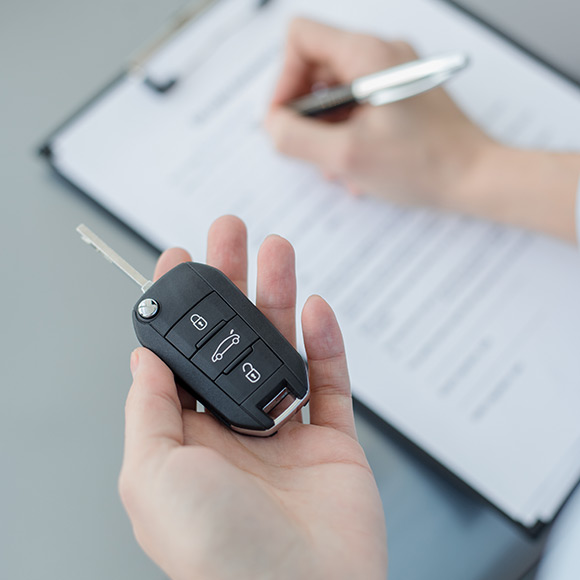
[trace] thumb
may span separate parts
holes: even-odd
[[[144,348],[138,348],[131,355],[131,368],[133,375],[133,383],[127,398],[125,410],[126,421],[125,434],[125,463],[139,463],[152,456],[183,444],[183,433],[182,410],[173,374],[170,370],[154,353]]]
[[[304,117],[285,107],[279,106],[271,109],[266,120],[266,130],[270,135],[277,150],[282,153],[314,164],[324,170],[332,171],[340,165],[341,152],[344,151],[347,140],[347,129],[345,124],[339,123],[335,124]]]

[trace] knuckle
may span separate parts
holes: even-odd
[[[131,478],[128,474],[126,468],[123,468],[120,474],[118,481],[118,489],[119,495],[123,504],[129,513],[133,507],[135,502],[135,498],[134,487]]]
[[[366,58],[371,58],[379,52],[381,51],[381,48],[384,43],[379,39],[370,35],[355,33],[351,33],[345,37],[345,41],[343,45],[345,53],[345,55],[358,55],[363,56]]]
[[[418,56],[413,46],[404,40],[398,39],[391,42],[391,44],[398,55],[400,61],[403,62],[416,59]]]
[[[303,17],[294,17],[290,22],[288,28],[288,34],[290,38],[292,38],[300,34],[303,29],[307,23],[307,19]]]
[[[365,36],[365,47],[368,53],[371,55],[379,56],[390,55],[392,52],[391,48],[389,44],[383,40],[377,37],[369,36]]]
[[[273,133],[272,139],[274,147],[278,152],[282,153],[286,153],[289,147],[288,145],[289,139],[287,131],[282,127],[278,127],[274,134]]]
[[[279,152],[285,154],[290,154],[292,151],[292,145],[294,140],[292,122],[284,115],[280,115],[276,122],[272,135],[272,141],[275,149]]]
[[[129,391],[126,398],[125,402],[125,406],[124,408],[126,417],[130,412],[133,407],[134,407],[136,398],[135,389],[132,387]]]
[[[401,57],[395,43],[385,41],[380,38],[373,36],[361,34],[351,34],[349,41],[344,47],[345,53],[344,58],[353,61],[353,65],[359,73],[368,74],[382,68],[386,68],[401,63]]]
[[[354,140],[351,136],[343,142],[337,149],[336,158],[336,168],[340,174],[347,175],[355,173],[359,164],[360,156]]]
[[[133,517],[142,510],[142,508],[146,503],[143,479],[133,466],[123,465],[118,480],[117,487],[120,499],[126,511],[130,517]]]
[[[361,49],[369,59],[376,60],[381,60],[392,59],[394,51],[389,43],[377,37],[365,35],[360,37],[360,45]]]
[[[398,39],[390,41],[386,41],[378,37],[363,35],[359,35],[357,42],[358,50],[365,54],[367,59],[373,63],[373,66],[392,66],[416,59],[417,55],[414,49],[408,42]]]

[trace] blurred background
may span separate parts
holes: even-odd
[[[117,478],[122,456],[123,404],[130,381],[128,355],[136,345],[128,313],[138,295],[138,288],[103,260],[91,257],[73,229],[84,220],[136,267],[150,275],[158,253],[105,211],[54,176],[36,151],[51,131],[123,70],[131,54],[148,43],[185,2],[181,0],[32,1],[2,0],[0,7],[0,163],[2,209],[0,215],[2,265],[3,331],[0,340],[3,373],[0,412],[0,579],[155,579],[165,577],[138,548],[117,494]],[[541,550],[543,538],[532,540],[504,518],[424,466],[361,411],[356,413],[361,439],[377,477],[387,515],[392,580],[438,578],[465,580],[533,577],[533,566]],[[580,4],[575,0],[464,0],[460,3],[563,72],[580,82],[578,31]]]

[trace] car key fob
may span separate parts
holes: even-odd
[[[308,384],[305,366],[301,356],[268,320],[226,276],[215,268],[202,264],[190,262],[178,265],[152,285],[134,307],[133,321],[136,334],[141,344],[154,352],[169,366],[182,386],[226,424],[238,432],[254,435],[269,435],[275,432],[283,422],[303,405],[308,397]],[[267,414],[285,397],[294,398],[293,403],[276,419]]]
[[[149,282],[83,225],[78,230],[86,241],[95,247],[141,285],[145,295],[135,304],[132,315],[138,341],[159,356],[172,371],[178,383],[232,430],[252,436],[268,436],[273,434],[309,400],[309,388],[305,364],[301,356],[248,298],[220,271],[208,265],[190,262],[180,264],[154,283]]]

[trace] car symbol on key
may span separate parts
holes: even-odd
[[[216,363],[221,360],[222,360],[226,352],[233,346],[239,344],[240,340],[240,336],[237,334],[233,334],[235,330],[231,328],[230,335],[225,338],[217,347],[211,358],[212,362]]]

